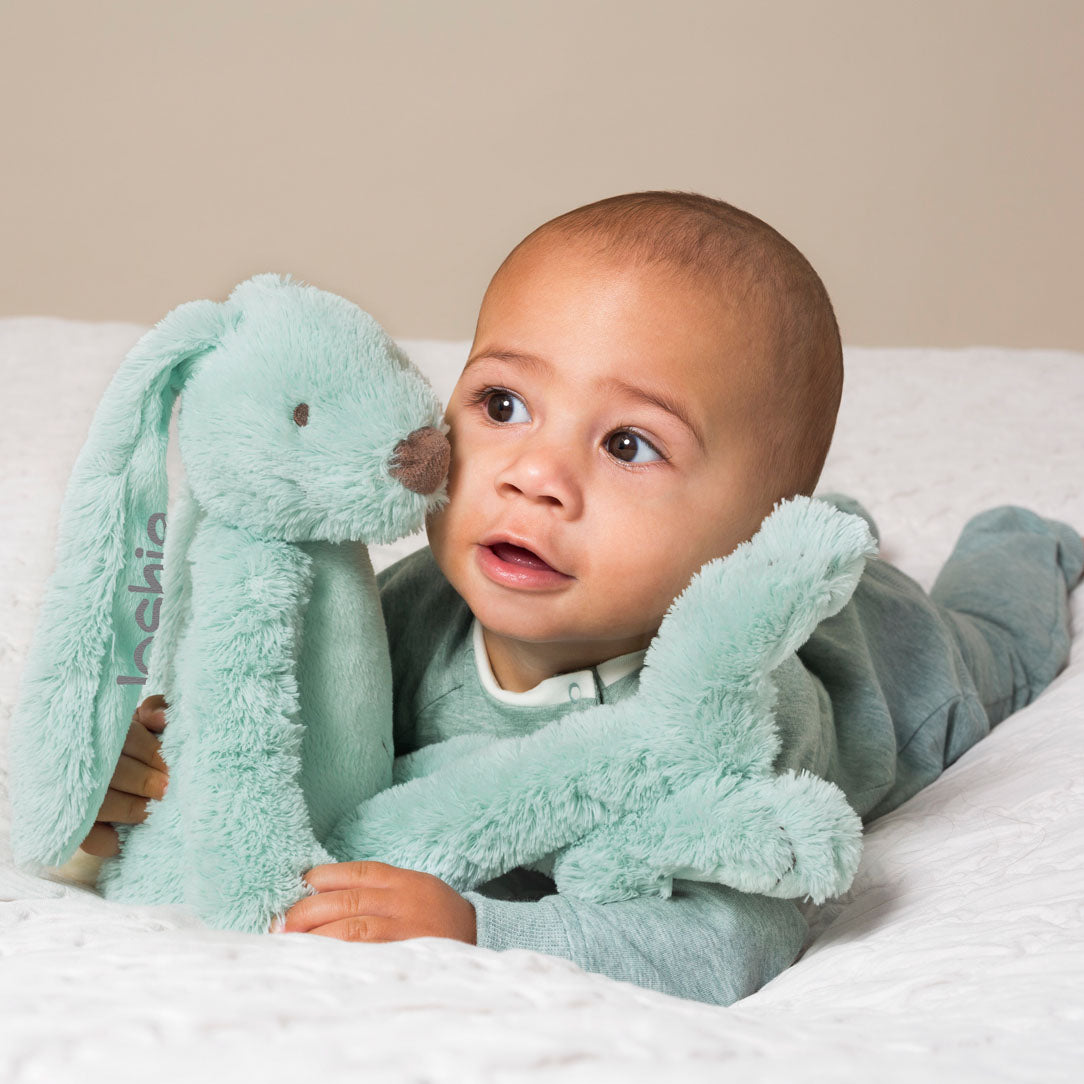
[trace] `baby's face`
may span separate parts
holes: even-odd
[[[752,418],[759,356],[757,337],[720,298],[660,267],[627,267],[570,242],[547,240],[523,247],[495,279],[483,302],[471,354],[446,410],[452,448],[448,505],[428,521],[429,540],[439,567],[484,627],[503,636],[534,643],[583,642],[586,654],[602,659],[646,646],[673,599],[705,561],[725,555],[755,532],[767,511],[761,491],[761,455]]]

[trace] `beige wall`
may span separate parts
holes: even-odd
[[[151,322],[185,299],[224,296],[234,282],[260,270],[282,270],[351,297],[403,337],[469,337],[487,278],[518,238],[549,216],[605,195],[649,187],[699,190],[729,200],[767,219],[805,251],[829,285],[847,343],[872,345],[1032,345],[1083,349],[1084,5],[1078,0],[665,0],[597,0],[305,3],[301,0],[0,1],[0,311]]]

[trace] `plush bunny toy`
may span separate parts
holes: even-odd
[[[137,342],[117,372],[96,413],[61,506],[56,569],[47,587],[12,729],[13,850],[22,866],[57,866],[71,856],[94,822],[143,690],[164,692],[169,705],[161,752],[170,769],[170,787],[142,824],[121,831],[122,853],[102,866],[98,884],[106,896],[133,902],[190,904],[210,925],[260,931],[308,890],[300,875],[313,865],[335,860],[322,843],[339,819],[392,782],[391,671],[380,603],[365,544],[391,541],[420,528],[427,513],[441,504],[451,448],[439,426],[440,404],[426,381],[370,316],[341,297],[268,273],[237,285],[226,302],[194,301],[172,311]],[[176,499],[166,540],[166,454],[172,409],[179,393],[178,439],[187,482]]]

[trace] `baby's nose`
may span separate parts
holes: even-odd
[[[425,495],[435,492],[445,480],[448,472],[451,451],[449,442],[443,433],[430,425],[414,431],[396,445],[389,467],[389,473],[410,491]]]

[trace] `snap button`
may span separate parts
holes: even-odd
[[[573,683],[569,685],[568,691],[569,699],[574,701],[579,699],[581,696],[581,690],[578,683]]]

